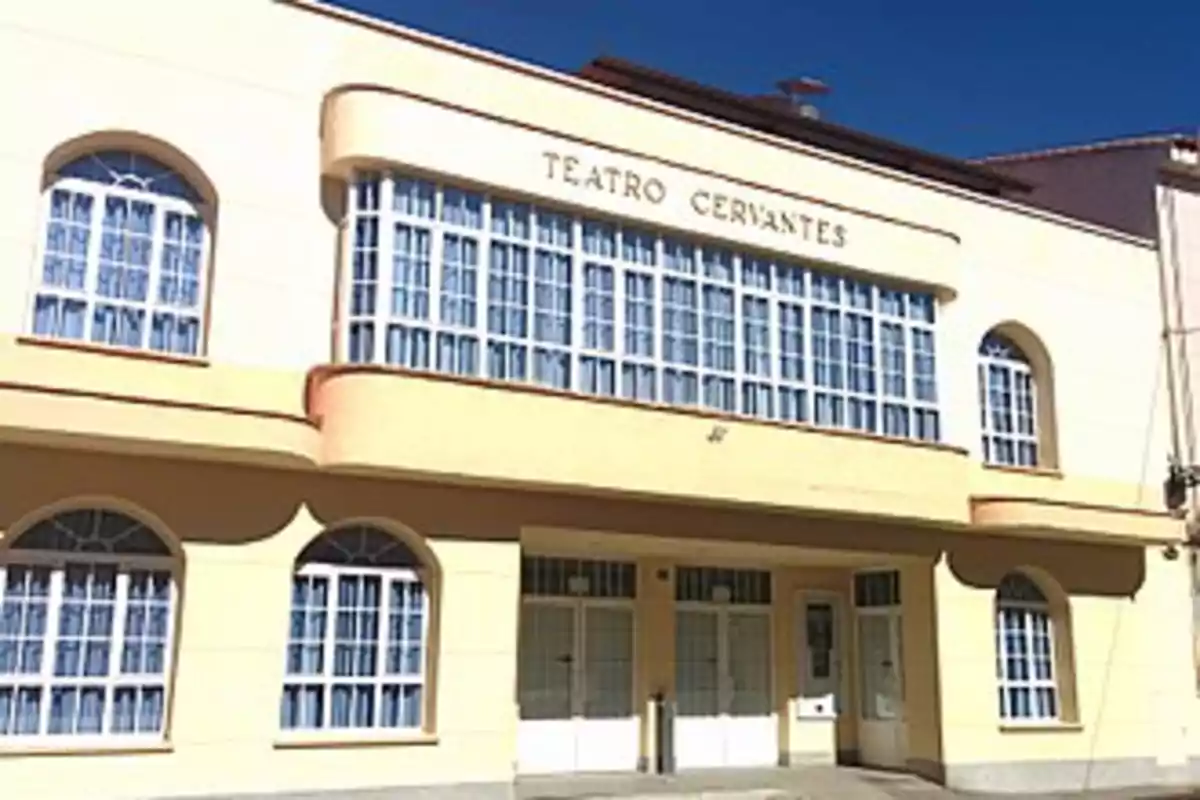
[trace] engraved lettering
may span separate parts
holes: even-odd
[[[604,187],[601,168],[593,166],[589,172],[587,180],[584,183],[585,188],[591,189],[599,191],[604,191]]]
[[[721,222],[792,237],[824,247],[845,248],[850,236],[847,227],[832,220],[803,211],[805,204],[799,203],[793,205],[781,200],[762,202],[704,188],[696,188],[688,194],[687,208],[695,215]],[[664,203],[669,195],[668,185],[658,177],[609,163],[591,161],[582,157],[548,150],[542,152],[546,179],[590,192],[604,193],[620,198],[657,205]]]
[[[651,177],[645,180],[644,187],[644,193],[647,200],[656,205],[661,204],[666,197],[667,191],[665,185],[657,178]]]
[[[579,158],[572,156],[567,156],[562,159],[564,168],[563,171],[563,181],[572,185],[578,185],[578,177],[574,174],[580,165]]]
[[[608,178],[607,191],[612,194],[616,194],[618,190],[620,177],[621,179],[622,171],[614,167],[608,166],[603,169]]]
[[[630,171],[625,171],[625,177],[624,196],[639,200],[641,199],[641,178],[637,173]]]
[[[798,218],[800,223],[801,233],[801,237],[807,242],[811,237],[811,227],[814,221],[814,218],[806,214],[800,214]]]
[[[713,198],[712,215],[714,219],[725,221],[729,220],[728,207],[729,199],[727,195],[721,194],[716,194]]]
[[[730,220],[735,223],[746,224],[746,206],[745,202],[734,197],[731,201]]]
[[[830,231],[831,225],[828,221],[823,219],[817,221],[817,244],[826,245],[830,244],[828,236]]]

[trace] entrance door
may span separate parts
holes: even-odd
[[[632,601],[581,596],[557,597],[542,595],[524,597],[521,609],[518,668],[518,770],[523,774],[622,771],[636,771],[639,752],[639,723],[634,711],[633,688],[634,662],[634,611]],[[590,591],[582,580],[573,580],[569,584],[578,595]],[[601,562],[572,562],[576,565]]]
[[[679,568],[677,578],[677,599],[676,618],[676,699],[675,752],[677,768],[773,766],[778,763],[778,720],[773,708],[771,622],[768,573],[747,573],[762,580],[736,582],[739,573],[728,570],[709,570],[707,575],[702,568]],[[733,585],[714,583],[714,578],[732,579]],[[712,597],[709,602],[694,602],[696,595]],[[686,589],[690,578],[693,590]]]
[[[868,573],[855,577],[859,579],[878,576],[895,576],[896,586],[893,598],[888,592],[887,604],[862,605],[863,594],[856,585],[856,628],[859,687],[859,710],[858,733],[861,760],[867,765],[888,768],[903,768],[906,758],[906,732],[904,714],[904,688],[902,664],[902,618],[899,607],[898,576],[894,573]]]

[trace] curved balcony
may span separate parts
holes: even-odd
[[[500,385],[370,367],[328,366],[310,374],[309,412],[321,425],[325,468],[363,474],[401,474],[428,479],[633,495],[694,502],[742,503],[819,513],[862,515],[957,525],[968,523],[966,455],[951,448],[737,418],[725,418],[677,408],[637,406],[619,401],[564,395],[519,385]]]
[[[1123,540],[1136,544],[1166,544],[1179,542],[1184,536],[1183,525],[1156,506],[1160,496],[1156,487],[1140,487],[1087,478],[1063,476],[1055,472],[1014,470],[981,466],[972,477],[971,516],[973,526],[1000,534],[1113,542]]]
[[[929,287],[946,298],[956,295],[961,283],[958,236],[925,223],[832,204],[806,193],[820,190],[791,184],[782,173],[770,186],[712,170],[711,154],[673,145],[643,154],[554,134],[519,122],[529,101],[525,96],[511,96],[511,112],[503,117],[476,113],[380,86],[350,85],[337,88],[325,97],[322,112],[322,166],[325,174],[347,178],[358,168],[378,169],[382,163],[525,196],[543,198],[546,203],[592,211],[602,216],[635,220],[642,225],[688,232],[749,247],[832,263],[866,273]],[[634,110],[601,98],[580,96],[577,108],[561,110],[564,116],[630,115],[630,128],[638,125]],[[777,152],[764,146],[764,156],[779,157]],[[847,170],[845,181],[861,177]]]

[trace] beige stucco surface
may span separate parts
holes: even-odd
[[[1200,713],[1194,701],[1187,564],[1162,558],[1161,547],[1180,538],[1179,526],[1158,512],[1157,468],[1168,449],[1156,254],[1150,243],[662,108],[429,37],[269,0],[220,0],[211,13],[190,15],[182,38],[177,11],[141,0],[92,5],[56,1],[0,7],[0,69],[29,79],[0,81],[0,108],[30,109],[0,142],[0,543],[64,503],[106,502],[150,518],[181,553],[184,578],[168,740],[144,753],[17,752],[0,742],[0,784],[46,800],[512,781],[517,719],[514,695],[521,553],[583,552],[636,559],[643,577],[696,561],[770,568],[774,576],[774,689],[782,751],[827,756],[856,748],[854,680],[845,679],[849,709],[832,727],[798,722],[794,598],[805,590],[829,590],[846,602],[854,568],[890,566],[902,570],[908,758],[914,767],[1142,758],[1171,769],[1200,754]],[[938,362],[944,444],[930,445],[337,365],[343,178],[362,165],[393,165],[585,212],[822,263],[939,294]],[[43,178],[67,154],[110,143],[147,148],[210,189],[214,244],[204,357],[167,360],[57,345],[25,337],[37,262]],[[277,730],[290,571],[298,551],[327,525],[368,519],[422,544],[437,573],[435,703],[425,733],[402,741],[283,741]],[[1025,567],[1061,588],[1071,627],[1075,719],[1046,730],[1007,730],[996,719],[992,601],[1004,571]],[[1039,342],[1052,387],[1053,468],[1022,473],[980,466],[975,350],[984,333],[1003,324]],[[672,593],[646,579],[638,604],[638,711],[673,680]],[[720,197],[802,212],[829,224],[809,238],[749,227],[712,212]],[[568,160],[662,181],[661,203],[571,181]],[[653,755],[644,714],[642,755]]]

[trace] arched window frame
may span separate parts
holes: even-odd
[[[996,331],[990,331],[982,340],[978,349],[978,374],[982,455],[985,463],[1002,466],[1037,467],[1042,464],[1043,452],[1040,427],[1037,376],[1029,358],[1010,338]]]
[[[135,147],[89,150],[50,171],[43,191],[39,242],[32,285],[27,330],[34,336],[186,357],[200,357],[205,350],[208,284],[212,237],[211,210],[200,190],[175,169]],[[144,282],[119,279],[144,272]],[[140,208],[139,217],[128,212]]]
[[[13,535],[0,552],[0,744],[63,743],[74,747],[122,745],[164,741],[168,727],[176,640],[181,562],[162,535],[138,516],[101,506],[68,508],[42,517]],[[121,547],[119,541],[101,550],[97,536],[110,526],[141,539],[139,547]],[[77,690],[76,698],[102,699],[99,718],[80,703],[71,707],[64,703]],[[75,541],[31,541],[55,531],[63,534],[74,530]],[[98,580],[110,582],[111,603],[96,595]],[[72,617],[80,621],[79,635],[68,631]],[[90,527],[88,540],[72,522]],[[89,675],[58,674],[66,671],[95,672]],[[35,695],[39,702],[35,711],[28,703]],[[71,712],[68,724],[58,713]]]
[[[995,610],[995,633],[997,657],[997,692],[999,716],[1004,723],[1019,724],[1056,722],[1064,718],[1063,703],[1059,685],[1058,649],[1062,644],[1051,603],[1040,586],[1025,573],[1018,571],[1007,573],[996,589]]]
[[[293,574],[283,689],[280,704],[280,727],[284,737],[339,736],[391,736],[423,733],[432,730],[432,620],[437,580],[430,559],[404,537],[373,523],[357,523],[331,527],[314,539],[297,558]],[[365,588],[375,581],[381,588],[376,602],[355,608],[359,625],[373,613],[378,621],[373,635],[363,639],[339,640],[339,619],[344,619],[349,593],[342,593],[343,586]],[[367,675],[352,676],[336,674],[335,667],[341,648],[358,645],[358,654],[372,656]],[[344,716],[333,698],[355,688],[371,698],[369,715],[361,708],[352,708]],[[348,536],[373,537],[388,550],[364,545],[355,552],[344,546],[320,552],[332,540]],[[391,697],[400,699],[394,715],[386,715]],[[405,602],[398,607],[393,602],[398,591]],[[316,590],[323,584],[326,594],[322,597]],[[399,655],[400,661],[390,662],[391,656]],[[393,563],[381,563],[391,555]]]

